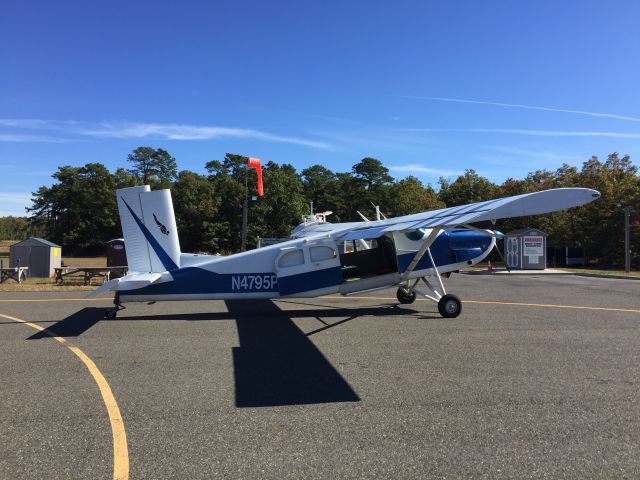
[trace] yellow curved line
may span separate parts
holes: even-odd
[[[9,315],[0,314],[1,317],[26,325],[48,335],[60,343],[64,345],[78,357],[85,365],[94,379],[100,391],[102,398],[107,410],[112,432],[113,442],[114,463],[113,476],[114,480],[129,480],[129,464],[128,449],[123,419],[112,391],[107,381],[95,364],[82,350],[70,342],[41,326]]]

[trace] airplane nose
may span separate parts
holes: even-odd
[[[479,249],[486,250],[491,243],[492,238],[488,233],[484,233],[473,230],[467,230],[462,229],[458,230],[452,230],[448,232],[450,249]]]

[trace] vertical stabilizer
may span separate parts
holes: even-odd
[[[116,190],[120,216],[127,255],[128,265],[130,272],[161,272],[173,270],[179,267],[180,250],[175,219],[170,191],[164,190],[150,191],[150,186],[140,186]]]
[[[146,192],[140,194],[144,223],[152,238],[148,238],[150,246],[151,272],[157,272],[167,271],[178,268],[180,260],[180,248],[172,201],[171,193],[169,189]]]
[[[149,250],[147,240],[143,232],[138,225],[135,218],[142,219],[142,209],[139,194],[150,191],[150,187],[146,185],[116,190],[118,206],[127,256],[128,270],[134,272],[151,272],[151,264]]]

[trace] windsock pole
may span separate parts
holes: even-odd
[[[248,194],[247,173],[249,168],[255,168],[257,175],[257,189],[259,197],[264,195],[262,179],[262,175],[261,162],[259,158],[248,157],[247,164],[247,169],[245,175],[245,198],[243,204],[242,232],[241,235],[241,251],[246,251],[247,244],[248,224]]]

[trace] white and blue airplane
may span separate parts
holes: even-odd
[[[418,294],[436,303],[442,317],[457,317],[463,307],[457,295],[447,294],[441,275],[478,263],[488,256],[495,245],[497,232],[475,228],[472,223],[522,216],[541,214],[583,205],[600,197],[599,191],[583,188],[562,188],[542,191],[387,219],[346,223],[328,223],[322,215],[309,219],[295,228],[289,241],[228,256],[217,256],[181,253],[170,189],[152,191],[148,185],[116,190],[117,199],[128,259],[128,274],[108,282],[95,291],[94,295],[109,291],[115,291],[114,308],[107,311],[106,317],[113,319],[124,303],[183,300],[268,299],[288,297],[314,297],[331,294],[347,295],[398,285],[397,297],[400,303],[412,303]],[[416,289],[422,280],[429,293]],[[351,249],[341,248],[350,243]]]

